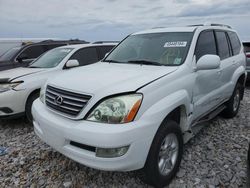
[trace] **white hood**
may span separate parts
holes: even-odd
[[[43,71],[45,69],[39,68],[30,68],[27,67],[23,68],[17,68],[4,71],[1,71],[0,74],[0,79],[7,79],[11,80],[22,77],[28,75]]]
[[[157,66],[143,65],[133,64],[129,64],[107,63],[102,62],[70,70],[58,76],[54,79],[50,80],[48,84],[53,85],[56,87],[65,88],[66,90],[70,90],[77,91],[83,93],[88,93],[94,95],[99,93],[112,94],[125,92],[134,91],[143,86],[153,81],[178,69],[178,67]]]

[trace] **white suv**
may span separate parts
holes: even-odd
[[[31,108],[33,101],[39,97],[40,88],[45,84],[47,79],[56,75],[62,72],[68,72],[70,68],[87,65],[97,62],[103,58],[107,52],[108,52],[117,44],[113,43],[106,43],[102,44],[86,44],[70,45],[57,48],[51,50],[43,55],[32,63],[29,67],[18,68],[0,72],[0,119],[7,118],[12,118],[26,114],[28,120],[32,121]]]
[[[211,24],[194,26],[170,28],[159,28],[135,33],[129,36],[116,46],[104,60],[98,63],[71,71],[49,80],[41,92],[40,99],[35,101],[32,110],[34,118],[33,124],[36,134],[49,145],[68,157],[83,164],[97,169],[115,171],[128,171],[140,169],[140,175],[148,183],[159,187],[167,185],[177,172],[182,158],[183,146],[201,127],[201,122],[211,119],[221,112],[226,117],[233,117],[237,114],[241,100],[243,96],[246,74],[245,68],[246,60],[242,45],[235,31],[224,25]]]

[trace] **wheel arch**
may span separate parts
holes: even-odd
[[[240,88],[241,92],[240,90],[240,99],[243,100],[244,94],[245,85],[246,79],[246,75],[245,74],[241,74],[237,80],[236,84],[239,83],[241,87]]]
[[[25,107],[27,103],[27,102],[34,94],[39,93],[41,88],[38,88],[36,89],[29,93],[29,94],[25,102]]]

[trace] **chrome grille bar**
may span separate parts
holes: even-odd
[[[90,100],[91,96],[77,93],[53,87],[48,85],[46,91],[46,105],[53,110],[68,116],[75,117],[78,115],[85,106],[89,100]]]

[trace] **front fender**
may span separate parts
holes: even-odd
[[[191,109],[190,100],[191,102],[190,96],[189,96],[187,91],[185,90],[179,90],[163,98],[157,102],[149,108],[144,112],[141,118],[145,119],[146,120],[148,119],[152,121],[153,118],[156,123],[157,129],[168,114],[178,107],[183,106],[184,106],[186,111],[186,115],[190,113]],[[182,130],[186,130],[188,128],[181,126]]]

